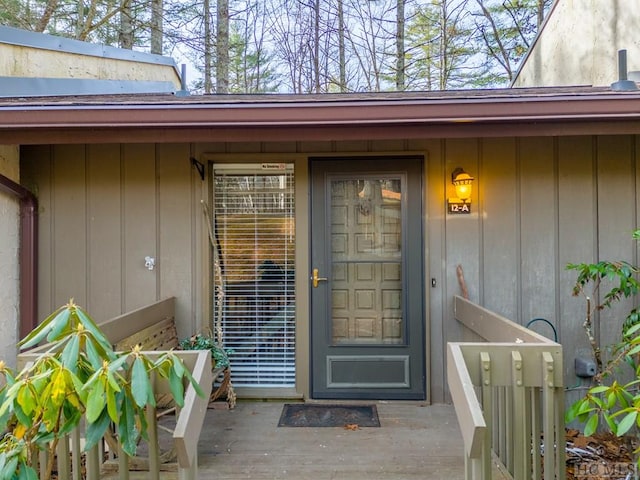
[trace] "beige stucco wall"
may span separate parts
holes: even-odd
[[[28,77],[73,78],[121,80],[171,81],[176,87],[180,87],[180,79],[175,68],[168,65],[154,64],[73,53],[0,43],[0,76]]]
[[[621,49],[627,49],[628,71],[640,70],[640,11],[636,0],[558,0],[514,82],[517,87],[532,86],[593,85],[601,86],[608,85],[618,80],[618,67],[617,52]]]
[[[19,310],[19,275],[18,256],[19,234],[19,202],[14,198],[0,190],[0,333],[0,358],[10,365],[15,366]],[[5,176],[17,182],[19,178],[19,150],[17,146],[9,145],[0,145],[0,174]]]

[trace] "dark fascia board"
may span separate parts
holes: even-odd
[[[640,119],[640,92],[611,92],[597,91],[587,95],[564,94],[552,95],[490,95],[460,96],[454,93],[436,97],[397,96],[393,98],[382,96],[353,97],[343,96],[308,97],[304,96],[257,97],[253,102],[248,96],[195,96],[183,98],[167,95],[129,95],[86,98],[62,97],[54,99],[0,99],[0,131],[15,129],[76,128],[211,128],[330,126],[473,124],[506,122],[595,121],[627,121]]]
[[[69,95],[92,95],[150,93],[175,93],[176,89],[174,84],[169,81],[136,81],[69,78],[41,78],[19,77],[0,77],[0,97],[39,97]]]
[[[160,55],[119,48],[98,44],[94,44],[64,37],[57,36],[34,32],[6,26],[0,26],[0,43],[33,48],[111,59],[170,66],[180,78],[180,71],[173,58]]]

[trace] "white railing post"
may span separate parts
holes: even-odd
[[[56,459],[57,467],[59,478],[71,478],[71,468],[70,461],[71,463],[68,438],[68,436],[66,435],[59,439],[56,449]]]
[[[465,473],[467,479],[490,479],[492,471],[492,449],[513,480],[565,480],[564,415],[562,353],[561,345],[457,296],[454,303],[456,317],[462,324],[484,339],[481,343],[449,343],[447,364],[449,385],[465,445]],[[544,466],[541,457],[541,437],[543,442]]]
[[[514,480],[525,480],[527,477],[525,457],[529,453],[526,451],[525,426],[526,420],[525,407],[525,391],[523,375],[523,362],[522,357],[518,351],[511,351],[512,369],[512,385],[511,387],[513,404],[513,474]]]
[[[118,442],[118,466],[119,480],[129,480],[130,475],[129,474],[129,457],[124,451],[120,442]]]
[[[75,428],[71,434],[72,467],[73,480],[82,480],[81,461],[82,452],[81,447],[81,435],[80,428]]]
[[[493,419],[493,411],[494,407],[493,402],[493,387],[491,381],[491,360],[488,352],[481,352],[480,357],[482,389],[482,400],[485,422],[488,427],[485,431],[485,436],[482,451],[482,480],[491,480],[491,469],[492,465],[491,458],[492,433]]]

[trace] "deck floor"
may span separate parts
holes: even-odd
[[[464,480],[463,444],[453,405],[429,405],[419,402],[376,402],[381,428],[361,428],[352,432],[342,427],[326,428],[277,427],[284,402],[240,401],[234,410],[208,409],[199,443],[199,479],[234,480],[244,479],[265,480],[392,480],[418,479],[441,480]],[[130,480],[148,480],[148,473],[130,471]],[[175,471],[161,472],[161,480],[175,480],[179,477]],[[495,464],[492,475],[494,480],[508,479]],[[118,480],[117,472],[103,472],[102,480]]]
[[[199,445],[199,478],[231,479],[332,480],[436,479],[459,480],[464,479],[464,465],[462,439],[453,407],[446,405],[429,405],[413,402],[376,402],[381,428],[363,428],[353,431],[342,428],[277,427],[283,404],[279,402],[239,402],[235,410],[209,410]]]

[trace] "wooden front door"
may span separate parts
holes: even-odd
[[[312,396],[318,398],[421,399],[425,397],[425,341],[422,221],[422,157],[377,157],[373,158],[311,159],[312,192],[311,209],[311,268]]]

